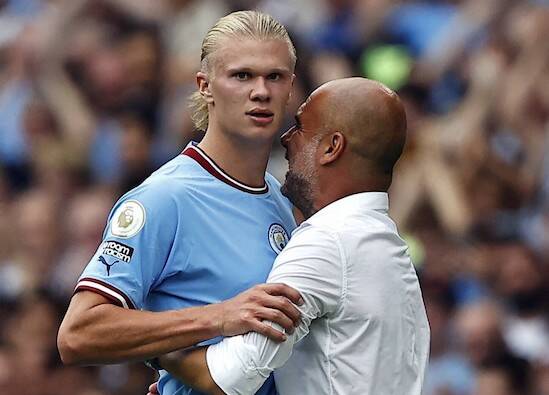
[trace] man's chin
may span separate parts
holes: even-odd
[[[308,181],[304,178],[290,171],[286,175],[284,183],[281,188],[281,193],[290,200],[290,202],[304,214],[310,216],[314,211],[311,196],[311,187]]]
[[[282,195],[289,199],[291,203],[295,205],[295,204],[292,198],[291,193],[288,186],[288,174],[286,174],[286,177],[285,181],[281,187],[280,192],[281,190]]]

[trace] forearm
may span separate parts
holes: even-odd
[[[183,382],[192,388],[207,394],[216,395],[223,395],[224,393],[217,385],[211,376],[207,365],[206,356],[206,347],[201,348],[189,351],[182,350],[173,352],[169,354],[159,357],[159,362],[161,367],[166,370],[174,377]]]
[[[244,335],[224,338],[222,342],[210,346],[192,350],[180,350],[158,358],[160,366],[176,378],[193,388],[207,394],[249,394],[256,393],[273,371],[284,364],[290,356],[296,337],[296,333],[290,336],[285,342],[279,343],[270,340],[264,336],[252,332]],[[307,330],[303,323],[303,331]]]
[[[74,35],[74,30],[79,20],[79,16],[89,4],[90,0],[76,0],[63,3],[62,9],[50,16],[39,47],[34,56],[32,79],[35,87],[45,100],[57,119],[64,140],[69,146],[75,157],[85,161],[89,150],[90,141],[93,136],[95,125],[95,119],[79,89],[70,78],[63,65],[65,55],[70,40]]]
[[[124,361],[144,360],[176,350],[194,345],[201,341],[215,337],[220,335],[218,317],[215,305],[163,312],[152,312],[126,309],[107,303],[102,303],[82,311],[69,309],[59,331],[58,343],[61,356],[64,362],[70,364],[85,364],[116,363]]]
[[[40,68],[49,67],[53,65],[59,67],[65,54],[67,49],[67,45],[73,37],[75,31],[85,12],[92,2],[89,0],[66,0],[60,2],[59,6],[51,7],[38,22],[40,37],[38,49],[38,59]]]

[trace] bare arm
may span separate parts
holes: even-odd
[[[113,304],[103,296],[89,291],[81,291],[74,296],[60,328],[58,336],[58,345],[62,361],[69,364],[115,363],[123,361],[148,359],[162,353],[189,346],[206,339],[220,335],[220,327],[214,305],[202,307],[156,313],[145,311],[125,309]]]
[[[202,347],[197,349],[188,351],[180,350],[160,357],[159,360],[161,366],[173,376],[193,388],[209,395],[221,395],[226,394],[218,386],[212,378],[207,365],[206,356],[207,347]]]
[[[201,341],[218,336],[230,336],[254,331],[279,341],[284,339],[285,335],[261,321],[270,320],[278,323],[291,333],[299,320],[299,311],[291,304],[300,302],[300,294],[291,288],[282,284],[270,284],[257,286],[225,302],[210,305],[163,312],[154,312],[125,309],[112,304],[104,297],[91,291],[83,291],[74,295],[58,334],[58,346],[63,362],[69,364],[94,364],[144,360],[179,349],[189,347]]]
[[[64,141],[69,144],[72,150],[85,158],[87,154],[90,141],[93,137],[96,119],[79,88],[75,85],[65,70],[63,65],[66,49],[79,21],[84,9],[90,4],[89,0],[65,1],[61,10],[44,18],[42,28],[37,32],[40,36],[39,44],[32,63],[33,70],[32,77],[35,87],[48,104],[60,125]]]

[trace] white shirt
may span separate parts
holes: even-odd
[[[227,338],[207,350],[207,362],[212,378],[228,394],[253,394],[274,369],[276,386],[280,395],[317,395],[322,394],[359,395],[420,395],[428,359],[430,332],[417,276],[407,252],[407,246],[399,236],[395,225],[388,215],[388,197],[386,193],[370,192],[348,196],[325,207],[299,226],[286,247],[279,255],[268,278],[268,282],[284,283],[298,290],[306,303],[299,307],[302,314],[301,323],[285,342],[277,343],[256,333]]]

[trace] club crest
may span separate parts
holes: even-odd
[[[287,244],[289,240],[289,236],[285,229],[279,224],[273,223],[269,228],[268,236],[270,245],[271,247],[277,254],[280,253]]]

